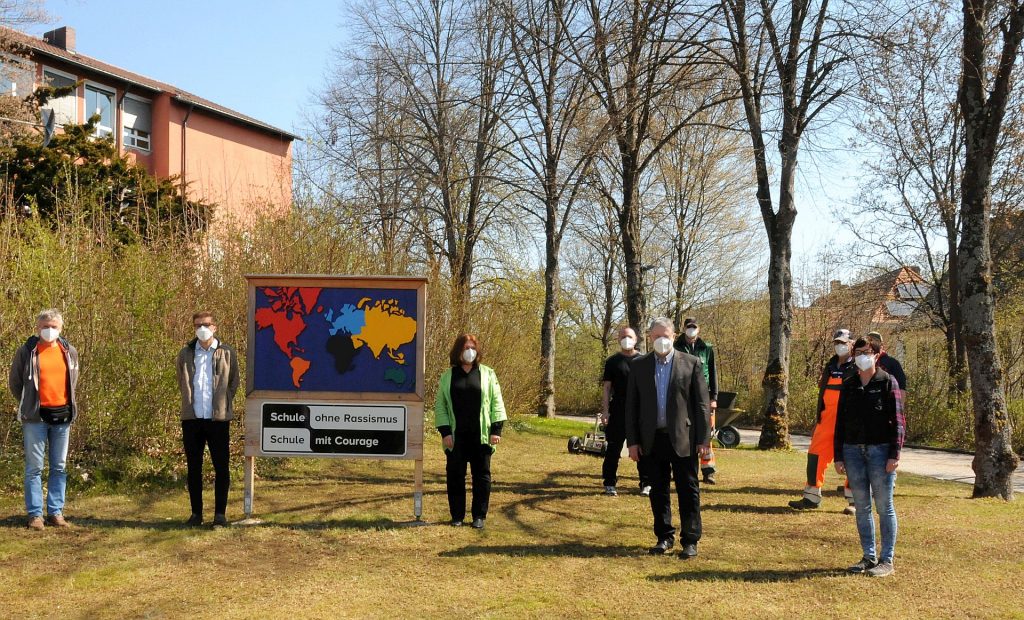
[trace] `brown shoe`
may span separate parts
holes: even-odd
[[[48,515],[46,521],[47,524],[52,526],[64,528],[70,527],[70,525],[65,519],[62,514],[58,514],[54,515]]]
[[[44,523],[42,516],[33,516],[35,517],[30,517],[27,526],[30,529],[41,531],[45,528]]]

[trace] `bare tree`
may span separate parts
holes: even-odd
[[[507,119],[515,139],[515,157],[525,174],[521,187],[527,199],[522,208],[542,224],[544,233],[544,277],[545,293],[541,331],[541,385],[538,414],[547,417],[554,416],[556,409],[554,385],[555,371],[555,333],[560,292],[559,263],[562,242],[598,139],[582,122],[583,106],[588,94],[583,72],[571,60],[574,29],[577,25],[580,2],[576,0],[512,0],[506,7],[513,61],[511,64],[516,104]]]
[[[896,265],[922,263],[930,290],[918,307],[945,336],[950,398],[966,391],[966,364],[959,296],[959,185],[963,164],[963,125],[957,102],[959,55],[955,47],[961,25],[950,13],[950,2],[941,0],[915,8],[900,31],[900,46],[877,45],[865,61],[868,76],[859,90],[864,106],[864,116],[856,125],[862,142],[881,155],[864,163],[870,174],[861,191],[858,207],[841,219],[859,234],[858,238],[874,247],[876,252]]]
[[[500,215],[504,197],[496,177],[505,148],[501,134],[503,116],[510,97],[508,77],[509,44],[507,26],[497,5],[481,0],[464,3],[451,0],[391,0],[364,5],[356,14],[360,23],[359,44],[373,51],[400,107],[396,111],[403,122],[391,127],[387,137],[401,151],[401,167],[413,174],[425,193],[407,221],[419,226],[429,251],[439,253],[447,261],[458,325],[468,327],[468,304],[477,248],[484,234]]]
[[[646,320],[648,304],[641,234],[640,189],[643,177],[661,149],[701,111],[731,98],[731,91],[705,49],[717,8],[716,3],[679,0],[589,0],[587,11],[589,20],[588,31],[580,38],[575,54],[606,117],[607,129],[617,149],[621,196],[618,215],[625,274],[625,296],[628,322],[640,329]],[[666,114],[674,106],[673,94],[681,89],[693,89],[708,96],[701,102],[687,101],[692,107],[676,114],[671,123]]]
[[[995,313],[990,242],[991,184],[997,147],[1012,87],[1012,78],[1024,33],[1024,1],[962,0],[963,18],[962,74],[959,93],[960,108],[964,118],[965,158],[961,190],[960,290],[967,356],[969,364],[975,420],[974,497],[998,496],[1008,500],[1013,498],[1012,474],[1019,461],[1011,446],[1011,428],[1003,382],[1003,369],[995,337]],[[992,48],[997,41],[1002,46],[994,59]]]
[[[757,184],[756,194],[767,236],[769,248],[768,282],[770,315],[768,360],[762,383],[765,398],[760,449],[789,447],[787,407],[793,308],[791,236],[797,212],[795,194],[798,158],[802,141],[808,128],[851,88],[845,69],[855,55],[853,48],[864,27],[853,24],[872,24],[876,16],[860,14],[858,3],[823,0],[722,0],[728,41],[725,59],[738,79],[745,113],[745,126],[751,140]],[[777,200],[772,194],[772,159],[767,145],[774,140],[779,150]],[[865,2],[868,7],[881,3]]]

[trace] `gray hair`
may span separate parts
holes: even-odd
[[[654,318],[651,323],[648,332],[652,331],[658,327],[662,327],[667,328],[670,333],[675,333],[675,330],[673,322],[671,319],[662,316]]]
[[[63,327],[64,322],[62,314],[57,308],[50,308],[41,311],[38,315],[37,319],[37,323],[40,322],[55,320]]]

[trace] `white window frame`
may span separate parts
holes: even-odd
[[[46,81],[46,73],[51,73],[71,80],[76,83],[78,82],[78,77],[65,71],[60,70],[46,65],[42,66],[41,82],[38,86],[50,86]],[[70,120],[70,124],[79,124],[79,88],[76,86],[72,95],[75,101],[73,118]]]
[[[132,94],[125,94],[118,108],[121,116],[121,124],[122,143],[124,147],[130,148],[148,153],[152,151],[153,101],[150,99]],[[146,140],[150,146],[145,147],[139,146],[136,141],[136,136],[131,135],[131,143],[129,143],[129,137],[127,131],[137,131],[124,125],[124,120],[123,107],[125,99],[130,99],[148,105],[150,110],[150,127],[149,134]]]
[[[99,137],[111,137],[115,139],[114,128],[118,126],[119,122],[118,113],[119,111],[117,89],[91,80],[86,80],[84,84],[83,95],[83,104],[88,105],[88,90],[91,86],[94,90],[105,92],[111,96],[111,126],[97,125],[95,133],[93,135]],[[92,116],[93,111],[86,110],[85,121]]]

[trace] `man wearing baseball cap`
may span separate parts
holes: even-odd
[[[699,337],[700,329],[696,319],[692,317],[686,317],[683,322],[684,332],[674,342],[674,349],[696,356],[701,360],[703,373],[708,387],[711,425],[714,429],[717,406],[717,369],[714,352],[712,345]],[[704,484],[715,484],[716,463],[713,447],[710,447],[706,454],[700,458],[700,467]]]
[[[870,343],[876,343],[881,351],[880,355],[877,361],[877,365],[894,378],[897,382],[899,388],[905,399],[905,393],[907,389],[907,382],[906,375],[899,361],[887,353],[883,343],[882,335],[876,331],[871,331],[866,336],[866,340]]]
[[[807,458],[806,485],[801,499],[790,501],[788,506],[798,510],[815,509],[819,507],[821,502],[825,471],[833,461],[834,453],[833,445],[836,416],[840,391],[844,378],[853,375],[856,371],[853,361],[852,350],[853,340],[848,329],[839,329],[834,334],[833,343],[835,353],[825,366],[819,381],[819,394],[817,408],[817,421],[812,436]],[[847,514],[855,514],[852,495],[847,482],[844,486],[847,506],[843,511]]]

